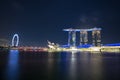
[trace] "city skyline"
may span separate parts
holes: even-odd
[[[120,38],[118,34],[120,34],[119,29],[120,29],[119,26],[120,26],[119,21],[120,15],[119,17],[120,12],[120,8],[118,3],[117,1],[109,0],[109,2],[107,1],[97,0],[99,1],[92,1],[86,0],[82,1],[78,0],[51,0],[53,1],[45,0],[28,0],[14,0],[8,1],[10,0],[3,0],[5,1],[1,1],[0,6],[1,13],[0,14],[1,18],[0,19],[0,39],[3,38],[7,39],[8,40],[12,40],[13,35],[16,33],[19,35],[20,39],[20,45],[25,45],[42,46],[46,46],[47,42],[47,40],[49,40],[56,43],[63,44],[67,44],[67,40],[68,34],[62,31],[63,29],[68,28],[74,28],[83,29],[97,27],[101,27],[102,29],[102,42],[103,44],[108,43],[118,43],[120,42]]]

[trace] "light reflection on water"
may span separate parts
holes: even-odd
[[[18,80],[19,72],[19,62],[18,64],[19,57],[19,51],[17,50],[10,50],[8,58],[8,62],[6,72],[6,79],[9,80]]]
[[[42,53],[30,52],[20,52],[16,50],[10,50],[8,57],[8,60],[6,70],[5,79],[8,80],[25,80],[29,78],[29,79],[36,80],[36,79],[39,80],[111,80],[119,78],[118,74],[120,73],[119,71],[120,69],[120,56],[119,54],[109,53],[98,53],[80,52],[64,52],[48,53],[40,52]],[[20,67],[21,65],[22,67],[22,68]],[[22,72],[22,76],[21,74]]]
[[[68,79],[76,80],[76,75],[77,77],[76,70],[76,64],[77,66],[76,62],[77,64],[76,59],[77,61],[76,56],[76,52],[71,52],[70,63],[69,67],[70,65],[69,69],[69,74],[70,78]]]
[[[56,54],[49,53],[48,56],[48,65],[47,65],[49,69],[49,74],[51,74],[52,72],[52,75],[55,68],[58,72],[57,73],[58,75],[54,75],[58,77],[56,78],[59,78],[59,80],[61,79],[70,80],[80,80],[78,79],[85,80],[101,80],[103,77],[102,72],[103,74],[102,69],[102,56],[100,54],[102,53],[98,54],[85,53],[69,52],[63,52],[59,53],[54,53]],[[57,59],[53,59],[54,56],[58,55],[56,56],[58,56]],[[56,64],[57,68],[55,66]],[[58,76],[59,74],[61,76]],[[57,65],[56,63],[57,61]]]
[[[94,80],[102,80],[103,75],[102,77],[101,75],[103,74],[102,69],[102,56],[99,55],[101,54],[94,54],[86,53],[82,53],[80,57],[81,66],[80,64],[82,71],[82,73],[80,73],[84,76],[82,76],[83,80],[89,80],[87,79]]]

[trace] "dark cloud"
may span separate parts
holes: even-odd
[[[19,10],[23,10],[25,8],[23,6],[20,2],[14,1],[10,3],[12,4],[11,5],[13,9]]]
[[[91,12],[93,13],[86,14],[82,14],[80,15],[78,25],[82,28],[91,28],[97,26],[99,26],[101,14],[97,12]]]

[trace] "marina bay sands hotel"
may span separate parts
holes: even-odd
[[[92,36],[92,46],[101,46],[101,28],[97,28],[85,29],[74,29],[71,28],[67,29],[63,29],[63,31],[67,31],[68,33],[68,45],[74,47],[76,47],[76,32],[80,33],[79,40],[80,38],[80,43],[79,41],[80,46],[87,45],[88,43],[88,32],[91,32]]]

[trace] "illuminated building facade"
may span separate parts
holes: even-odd
[[[74,47],[76,47],[76,32],[79,32],[80,34],[80,46],[85,45],[87,45],[88,41],[88,32],[92,32],[92,45],[95,46],[101,46],[101,28],[97,28],[85,29],[75,29],[69,28],[71,29],[63,29],[63,31],[67,31],[68,33],[68,45]]]
[[[92,31],[92,36],[93,42],[93,46],[101,46],[101,37],[100,30],[96,30]]]
[[[86,31],[80,31],[80,45],[86,45],[88,41],[88,32]]]

